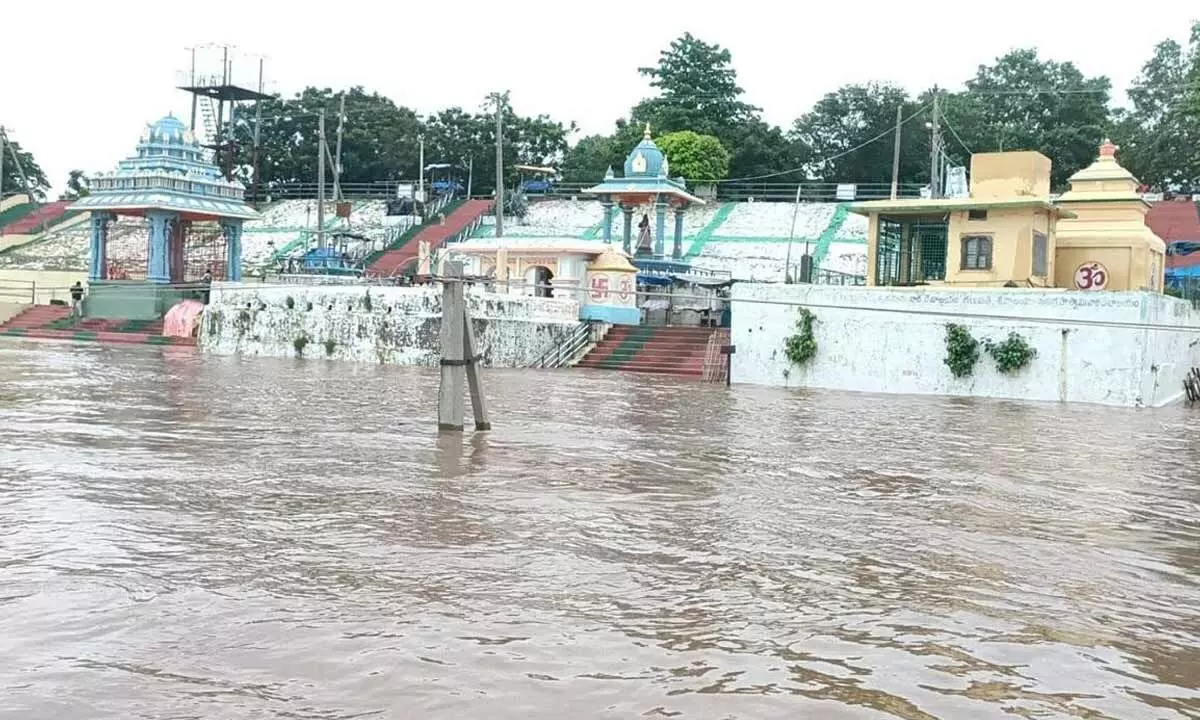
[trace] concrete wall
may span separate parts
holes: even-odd
[[[21,312],[29,306],[25,304],[9,302],[0,297],[0,326]]]
[[[1022,289],[940,290],[911,288],[841,288],[824,286],[739,284],[733,286],[732,342],[737,348],[732,361],[732,382],[875,392],[996,397],[1033,400],[1084,402],[1126,406],[1160,406],[1182,397],[1182,378],[1189,367],[1200,366],[1200,313],[1186,302],[1149,292],[1091,293]],[[1002,375],[985,351],[969,377],[955,378],[944,363],[946,323],[964,324],[976,339],[1002,340],[1011,332],[1019,332],[1038,353],[1029,365],[1012,375]],[[795,333],[796,305],[751,303],[739,299],[806,304],[815,316],[816,356],[803,367],[791,366],[784,353],[785,340]],[[1084,325],[1089,322],[1168,325],[1184,331]]]
[[[441,287],[289,286],[214,282],[210,302],[201,324],[199,346],[207,353],[295,357],[298,336],[308,340],[301,353],[305,357],[414,365],[436,365],[440,357]],[[578,325],[579,304],[573,300],[486,293],[470,288],[466,298],[485,365],[516,368],[530,364],[564,338]]]

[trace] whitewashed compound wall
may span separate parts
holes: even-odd
[[[209,305],[202,320],[199,347],[212,354],[290,357],[294,356],[413,365],[436,365],[440,357],[441,287],[318,286],[269,286],[235,283],[214,283]],[[466,295],[484,365],[503,367],[524,367],[535,360],[577,327],[579,307],[575,300],[542,298],[485,293],[471,288]],[[297,338],[302,338],[302,350],[297,351]]]
[[[767,284],[738,284],[733,287],[732,342],[737,346],[732,361],[732,382],[888,393],[929,394],[1097,403],[1122,406],[1160,406],[1182,398],[1182,378],[1191,366],[1200,366],[1200,313],[1183,301],[1151,293],[1084,293],[1048,290],[945,290],[910,288],[889,289]],[[944,362],[946,323],[964,324],[975,338],[1000,340],[1017,331],[1038,353],[1028,365],[1010,376],[999,373],[992,358],[983,352],[971,375],[955,379]],[[806,304],[815,316],[816,356],[801,368],[790,364],[784,350],[786,339],[795,333],[798,307],[782,302]],[[1181,330],[1156,330],[1080,324],[1098,322],[1164,325]],[[765,300],[775,304],[744,302],[738,300]]]

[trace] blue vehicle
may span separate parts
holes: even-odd
[[[559,178],[557,168],[523,165],[517,165],[513,167],[522,174],[519,186],[521,191],[527,194],[548,194],[552,192]]]
[[[433,195],[438,196],[452,193],[460,195],[465,192],[465,188],[461,182],[453,176],[454,166],[449,163],[434,163],[426,166],[425,171],[430,179],[429,187]]]

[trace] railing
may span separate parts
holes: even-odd
[[[857,275],[833,270],[823,269],[819,269],[814,272],[813,280],[813,284],[866,286],[866,277],[862,275]]]
[[[595,340],[595,335],[599,330],[600,324],[587,321],[579,323],[569,335],[532,363],[529,367],[534,368],[560,368],[565,366],[569,363],[585,348]]]
[[[36,304],[37,294],[36,282],[19,280],[0,280],[0,302],[26,304]]]
[[[722,201],[742,201],[793,202],[797,197],[797,189],[801,202],[832,202],[847,199],[839,196],[839,188],[854,185],[854,200],[886,199],[890,197],[891,189],[890,183],[845,183],[814,181],[808,182],[732,181],[715,184],[715,199]],[[311,182],[287,182],[258,188],[257,196],[246,195],[248,200],[315,199],[318,195],[318,184]],[[397,197],[398,181],[379,181],[367,183],[344,183],[340,186],[343,196],[349,199],[393,199]],[[576,196],[584,197],[582,191],[599,183],[599,178],[591,182],[563,182],[555,184],[548,192],[530,193],[530,198],[543,197],[562,198]],[[898,198],[919,198],[923,186],[914,182],[898,185]],[[711,197],[706,189],[695,189],[703,197]],[[476,193],[474,197],[492,197],[490,193]],[[327,184],[327,195],[331,196],[333,184]]]

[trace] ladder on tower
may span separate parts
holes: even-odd
[[[201,97],[199,101],[199,109],[201,117],[201,129],[203,133],[203,138],[204,144],[215,144],[217,140],[218,132],[216,113],[214,100],[209,97]]]

